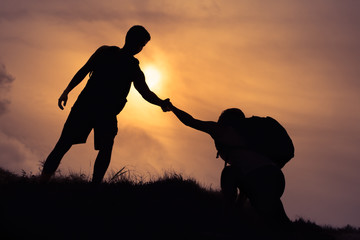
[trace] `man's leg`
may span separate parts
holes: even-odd
[[[110,143],[100,149],[97,156],[96,161],[95,159],[94,169],[92,181],[94,183],[101,183],[106,172],[110,163],[113,145],[114,141],[112,140]]]
[[[44,183],[48,182],[57,169],[59,165],[61,160],[68,150],[71,148],[72,144],[65,141],[61,138],[59,140],[52,151],[47,158],[44,164],[41,175],[40,182]]]

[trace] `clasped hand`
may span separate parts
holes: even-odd
[[[164,100],[161,106],[161,107],[164,113],[165,112],[171,111],[173,106],[172,103],[171,103],[169,98],[168,98]]]

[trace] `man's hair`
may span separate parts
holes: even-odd
[[[150,41],[151,37],[149,33],[144,27],[139,25],[135,25],[128,30],[125,41],[129,43],[132,42],[144,41],[146,42]]]
[[[236,126],[238,125],[240,120],[245,118],[245,116],[243,112],[240,109],[236,108],[231,108],[223,111],[218,120],[218,122],[220,125],[227,126]]]

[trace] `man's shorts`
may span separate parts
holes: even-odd
[[[61,136],[62,139],[73,144],[85,143],[92,129],[94,129],[94,146],[97,151],[103,148],[108,146],[112,146],[114,139],[118,132],[116,115],[84,108],[73,107],[65,123]]]

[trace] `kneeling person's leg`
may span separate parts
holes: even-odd
[[[263,168],[250,176],[249,176],[248,180],[249,192],[249,197],[252,204],[257,210],[265,219],[267,222],[275,224],[281,224],[289,221],[288,217],[287,217],[280,199],[283,193],[285,186],[285,181],[284,176],[281,171],[275,168],[270,167],[268,168]]]
[[[237,188],[239,184],[238,183],[237,176],[238,174],[235,167],[231,166],[226,166],[223,170],[221,174],[221,190],[227,204],[235,204],[237,198],[238,192]]]

